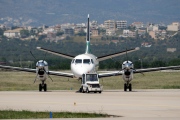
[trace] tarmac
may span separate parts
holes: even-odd
[[[110,119],[119,120],[119,119],[123,120],[127,120],[131,119],[136,120],[143,120],[145,119],[150,120],[154,119],[161,120],[167,120],[171,119],[176,120],[180,120],[180,89],[147,89],[149,90],[143,89],[138,89],[131,92],[125,92],[122,90],[106,90],[101,93],[80,93],[71,90],[67,91],[50,91],[46,92],[30,91],[0,91],[0,110],[8,109],[19,110],[42,111],[51,111],[52,113],[58,111],[58,112],[65,111],[77,112],[100,113],[105,113],[111,115],[119,116],[120,117],[102,118],[72,118],[72,120],[99,120]],[[68,119],[62,118],[58,118],[62,120],[66,120]],[[40,120],[42,119],[37,119]]]

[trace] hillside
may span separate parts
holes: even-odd
[[[44,24],[49,25],[59,24],[68,22],[75,23],[85,22],[88,12],[91,16],[91,19],[97,20],[100,24],[105,20],[109,19],[120,20],[127,20],[129,24],[134,21],[151,22],[162,22],[169,23],[173,21],[180,21],[180,17],[178,12],[177,12],[180,8],[180,0],[171,0],[173,1],[165,0],[110,0],[91,0],[87,1],[81,0],[28,0],[0,0],[0,18],[4,17],[8,17],[19,18],[21,17],[26,20],[31,19],[34,21],[34,25],[40,25]]]

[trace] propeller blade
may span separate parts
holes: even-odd
[[[48,76],[51,80],[53,83],[53,79],[49,76],[51,75],[47,74]]]
[[[38,74],[36,76],[33,84],[36,82]]]
[[[43,63],[46,57],[47,53],[47,52],[46,52],[44,56]]]
[[[36,61],[37,61],[37,60],[34,55],[33,55],[31,51],[30,52],[31,54]]]
[[[50,76],[46,71],[47,70],[43,69],[44,71],[48,76],[51,80],[53,83],[53,80]]]

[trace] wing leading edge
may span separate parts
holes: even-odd
[[[23,71],[28,72],[36,73],[36,69],[24,68],[19,67],[7,66],[0,65],[0,68],[7,69],[15,70],[19,71]]]
[[[107,55],[98,57],[97,59],[100,61],[101,61],[115,57],[128,53],[136,51],[140,49],[141,48],[137,47],[132,49],[131,49],[119,52]]]
[[[57,55],[58,56],[59,56],[69,59],[73,59],[75,56],[70,55],[58,52],[46,49],[41,47],[37,47],[37,49],[42,51],[46,52]]]
[[[134,74],[139,73],[150,72],[163,70],[174,69],[179,69],[180,67],[180,66],[171,66],[167,67],[159,67],[153,68],[141,69],[137,69],[133,71]],[[99,74],[99,78],[108,77],[122,75],[123,73],[123,71],[115,71],[113,72],[99,73],[98,76]]]

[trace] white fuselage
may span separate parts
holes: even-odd
[[[82,74],[91,73],[96,73],[96,72],[98,68],[99,63],[97,59],[96,59],[97,57],[92,54],[86,53],[85,54],[81,54],[77,56],[72,60],[71,65],[71,70],[74,75],[74,77],[79,78],[83,77],[82,76]]]

